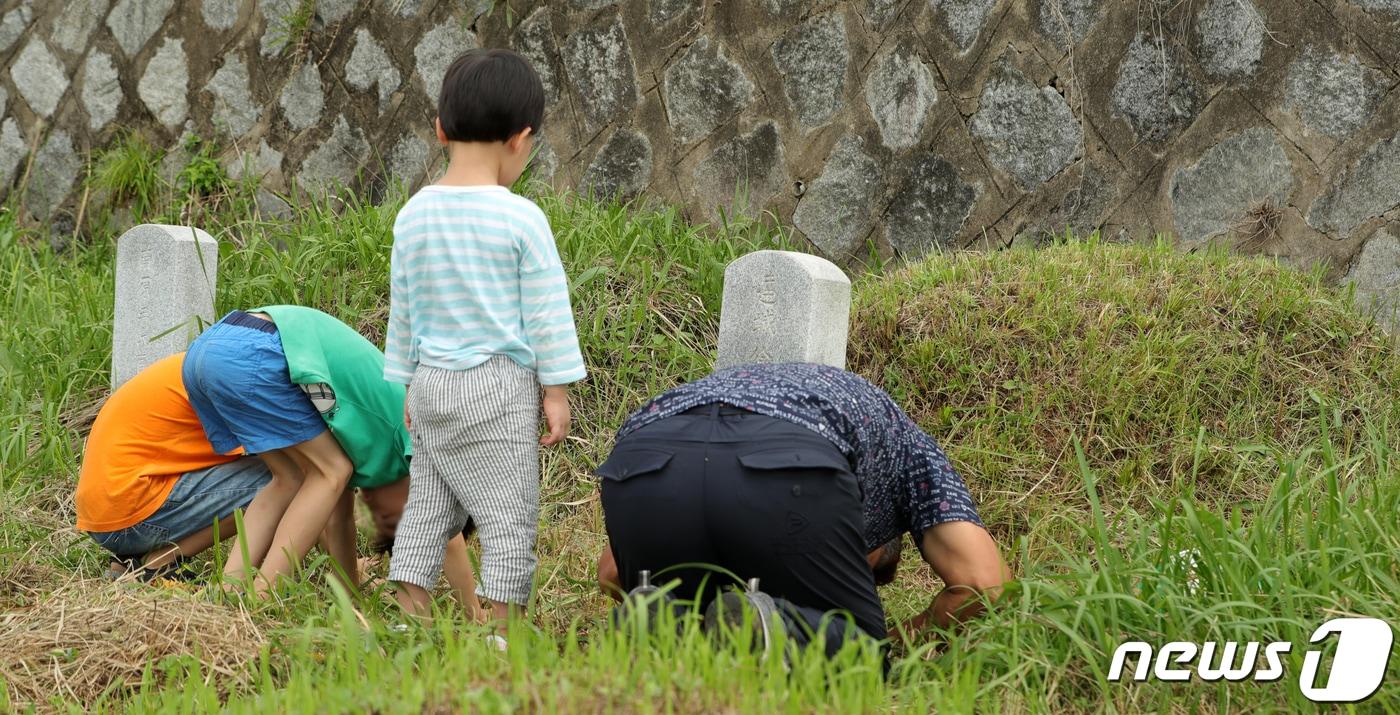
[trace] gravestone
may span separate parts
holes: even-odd
[[[111,380],[114,389],[156,361],[185,349],[202,328],[214,320],[213,300],[217,268],[218,242],[203,230],[185,226],[143,224],[130,229],[118,238]]]
[[[786,362],[822,363],[844,369],[851,297],[849,279],[835,264],[816,256],[793,252],[764,250],[742,256],[727,267],[725,274],[716,369],[744,364]]]

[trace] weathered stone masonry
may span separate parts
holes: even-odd
[[[770,212],[838,263],[870,254],[918,256],[932,249],[1034,242],[1070,227],[1118,238],[1170,231],[1188,248],[1218,239],[1300,265],[1326,264],[1336,277],[1352,276],[1367,296],[1394,296],[1400,280],[1394,237],[1400,230],[1400,0],[853,0],[849,2],[657,0],[456,1],[234,0],[0,0],[0,191],[14,191],[25,175],[22,208],[33,219],[71,225],[83,157],[126,126],[170,147],[188,132],[219,140],[231,173],[257,172],[269,189],[350,187],[373,192],[391,178],[420,183],[440,159],[430,134],[437,83],[453,55],[472,46],[513,46],[537,63],[550,102],[536,172],[560,188],[656,197],[683,206],[694,220],[713,220],[723,211]]]

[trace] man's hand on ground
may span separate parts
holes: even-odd
[[[901,623],[898,623],[888,631],[887,637],[890,641],[902,644],[906,647],[917,645],[923,641],[928,624],[929,615],[927,611],[919,614]]]
[[[931,612],[925,611],[901,623],[898,623],[888,631],[887,639],[905,655],[918,652],[925,660],[940,656],[948,650],[949,642],[942,635],[931,629]]]

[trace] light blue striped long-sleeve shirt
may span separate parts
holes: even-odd
[[[415,194],[399,212],[395,221],[390,276],[390,313],[386,339],[384,378],[393,382],[410,383],[417,364],[451,370],[465,370],[485,362],[494,354],[503,354],[537,373],[541,385],[567,384],[585,377],[565,276],[548,220],[533,202],[497,185],[465,187],[428,185]]]

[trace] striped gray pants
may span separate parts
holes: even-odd
[[[462,530],[469,515],[475,521],[482,546],[479,594],[495,602],[525,604],[531,593],[536,561],[534,551],[539,501],[539,445],[540,391],[536,374],[501,354],[463,372],[418,366],[408,394],[413,452],[409,498],[395,536],[389,578],[432,590],[441,572],[447,540]]]

